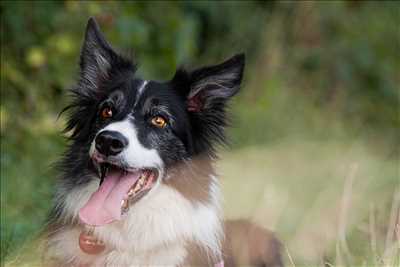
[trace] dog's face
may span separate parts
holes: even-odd
[[[219,65],[201,68],[193,71],[178,70],[173,78],[166,82],[149,81],[141,79],[135,75],[135,64],[116,53],[107,42],[101,33],[95,21],[90,19],[87,27],[80,61],[81,73],[78,85],[73,91],[74,101],[70,106],[70,117],[66,129],[72,131],[72,144],[66,157],[71,159],[70,165],[65,167],[74,173],[85,168],[85,173],[98,176],[101,181],[99,190],[95,192],[80,213],[81,219],[89,224],[100,225],[120,218],[128,207],[139,200],[157,184],[168,178],[165,173],[175,165],[200,155],[214,156],[214,145],[224,141],[224,128],[226,124],[225,108],[227,100],[238,92],[244,67],[244,55],[238,55]],[[81,180],[74,182],[81,183],[86,182]]]

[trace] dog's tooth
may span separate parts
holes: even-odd
[[[140,190],[141,186],[138,182],[135,187],[134,192],[135,193]]]
[[[134,189],[132,189],[134,188],[130,189],[128,193],[128,197],[132,197],[135,193]]]
[[[143,175],[142,177],[139,181],[140,186],[141,186],[145,183],[144,182],[145,179]]]
[[[125,199],[123,199],[121,203],[121,206],[123,210],[126,210],[128,207],[128,201]]]

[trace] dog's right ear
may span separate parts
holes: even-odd
[[[129,68],[133,66],[131,63],[123,58],[115,52],[106,40],[94,18],[89,18],[87,25],[85,35],[80,57],[81,79],[81,85],[87,88],[93,89],[97,89],[100,83],[108,78],[112,70],[116,65],[118,70],[125,67]]]

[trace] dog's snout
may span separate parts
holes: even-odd
[[[120,133],[116,131],[104,131],[100,133],[99,133],[95,139],[95,146],[98,152],[106,156],[114,156],[120,153],[128,144],[128,140]]]

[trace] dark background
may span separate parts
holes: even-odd
[[[56,117],[68,100],[68,90],[77,78],[79,53],[87,18],[93,15],[115,48],[138,59],[141,73],[146,79],[170,80],[178,65],[198,66],[217,63],[239,52],[246,52],[247,63],[242,91],[232,104],[233,126],[229,131],[231,147],[221,151],[221,160],[218,166],[224,191],[226,218],[247,217],[277,232],[285,245],[284,254],[288,265],[321,264],[398,264],[399,251],[396,247],[396,226],[399,222],[400,193],[399,176],[399,64],[399,3],[386,1],[306,2],[251,1],[243,2],[208,2],[204,1],[182,2],[79,2],[1,1],[1,260],[9,263],[18,256],[28,254],[49,208],[56,174],[51,167],[65,147],[66,140],[61,133],[65,119]]]

